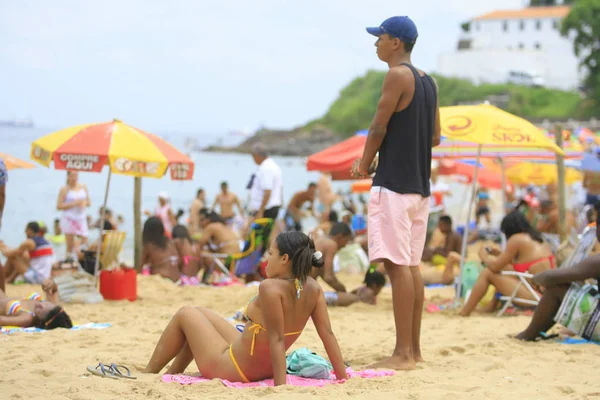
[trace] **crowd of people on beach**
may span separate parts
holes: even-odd
[[[258,283],[258,294],[240,311],[241,330],[210,309],[191,305],[181,308],[166,326],[144,371],[157,374],[169,363],[168,374],[182,373],[193,360],[204,377],[250,382],[272,377],[276,385],[286,384],[286,351],[302,333],[311,318],[338,379],[347,378],[344,359],[329,320],[328,307],[346,307],[358,303],[373,305],[388,281],[391,285],[396,344],[390,357],[370,367],[400,370],[414,369],[423,359],[420,340],[425,284],[449,285],[462,278],[459,269],[465,258],[477,259],[477,277],[466,293],[458,293],[465,301],[458,314],[465,317],[477,310],[495,312],[505,297],[512,297],[516,307],[538,303],[529,328],[514,337],[525,341],[546,338],[554,323],[560,323],[570,333],[600,343],[600,295],[592,280],[600,276],[600,255],[590,255],[569,268],[559,268],[564,258],[549,240],[560,228],[556,185],[548,185],[542,191],[530,185],[507,193],[500,225],[493,227],[491,194],[483,186],[475,194],[474,230],[467,236],[446,212],[443,198],[452,194],[431,168],[431,149],[441,141],[436,81],[410,63],[410,54],[418,36],[415,24],[407,17],[393,17],[366,31],[377,37],[377,55],[390,67],[361,159],[352,166],[353,177],[374,177],[368,201],[334,193],[327,173],[283,203],[283,172],[261,143],[254,146],[251,154],[257,166],[248,183],[249,197],[246,204],[223,182],[213,203],[208,205],[204,189],[199,189],[189,208],[189,221],[180,221],[185,212],[172,210],[168,193],[160,192],[155,210],[145,212],[141,265],[136,265],[144,274],[157,275],[177,285],[226,284],[237,278]],[[55,236],[63,233],[67,258],[56,264],[52,242],[45,237],[47,230],[34,220],[26,225],[24,242],[12,249],[0,241],[0,250],[7,262],[0,269],[0,325],[33,326],[47,329],[72,327],[71,319],[59,302],[58,289],[51,276],[61,264],[82,263],[102,245],[103,234],[95,243],[87,243],[89,225],[105,231],[116,230],[123,221],[106,209],[99,212],[105,217],[90,225],[86,211],[90,205],[88,188],[79,182],[77,171],[68,171],[66,184],[60,191],[56,206],[62,215],[55,227]],[[584,207],[568,211],[566,225],[578,235],[596,231],[600,195],[594,191],[595,181],[585,181],[588,193]],[[364,285],[349,291],[338,275],[345,267],[342,254],[351,248],[351,257],[365,274]],[[6,295],[6,282],[40,284],[46,299],[36,292],[21,300]],[[236,278],[235,263],[258,252],[251,270]],[[7,173],[0,162],[0,224],[6,195]],[[479,243],[477,254],[464,254],[463,239],[469,244]],[[504,272],[525,273],[534,291],[529,291],[520,278]],[[307,217],[318,218],[317,228],[307,231],[304,226]]]

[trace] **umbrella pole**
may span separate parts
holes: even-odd
[[[142,265],[141,264],[142,239],[141,236],[142,231],[141,228],[141,201],[142,179],[139,177],[134,177],[134,200],[133,204],[134,212],[134,266],[138,273],[141,272]]]
[[[469,224],[470,218],[475,200],[475,196],[476,192],[479,166],[482,148],[482,144],[479,144],[477,154],[475,167],[473,176],[472,191],[471,200],[470,198],[468,209],[465,227],[463,235],[462,242],[460,265],[460,273],[458,279],[456,283],[456,304],[458,305],[460,302],[462,291],[462,279],[464,271],[465,260],[467,251],[468,240],[469,232]]]
[[[506,206],[508,202],[507,200],[507,196],[506,189],[507,191],[506,180],[506,173],[505,164],[503,158],[504,157],[499,156],[498,159],[499,162],[501,167],[501,171],[502,199],[503,203],[502,207],[503,211],[503,214],[506,214],[508,210],[507,210]]]
[[[95,263],[94,272],[94,276],[97,284],[98,280],[98,275],[102,245],[102,234],[104,229],[104,225],[106,210],[108,196],[111,178],[112,172],[109,167],[109,170],[105,192],[104,200],[103,205],[101,216],[99,231],[100,231],[100,238],[98,242]]]
[[[565,241],[568,234],[566,227],[566,206],[565,173],[564,155],[556,154],[557,173],[558,193],[559,228],[559,231],[561,242]],[[557,146],[562,149],[563,147],[563,143],[562,126],[556,124],[555,131],[555,137]]]

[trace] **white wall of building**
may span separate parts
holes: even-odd
[[[538,74],[544,78],[547,86],[563,89],[576,89],[583,77],[579,70],[579,60],[574,54],[571,39],[562,37],[558,29],[559,20],[551,18],[539,19],[481,20],[472,20],[470,32],[461,36],[460,40],[471,40],[471,49],[457,50],[441,55],[438,59],[437,72],[443,75],[470,79],[476,82],[487,81],[497,83],[506,82],[509,71],[519,71]]]

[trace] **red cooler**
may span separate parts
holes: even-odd
[[[135,301],[137,297],[137,273],[134,269],[124,268],[117,268],[112,270],[104,270],[100,271],[100,292],[105,300],[124,300]]]

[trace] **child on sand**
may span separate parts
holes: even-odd
[[[273,377],[275,386],[286,384],[286,351],[298,338],[311,318],[331,362],[337,379],[347,379],[345,366],[337,340],[332,330],[325,300],[321,286],[309,276],[311,268],[323,265],[322,254],[316,250],[313,241],[305,234],[294,231],[279,234],[271,244],[268,253],[267,278],[260,283],[257,297],[250,300],[245,311],[248,321],[242,332],[212,310],[203,307],[185,306],[177,312],[165,329],[144,372],[149,373],[158,373],[169,363],[168,374],[181,374],[193,360],[203,377],[210,379],[224,379],[234,382],[253,382]]]
[[[336,277],[334,269],[334,259],[337,252],[348,244],[353,239],[353,234],[350,227],[346,224],[339,222],[333,224],[328,236],[321,237],[315,241],[316,249],[323,254],[324,264],[322,268],[313,268],[310,274],[312,278],[316,279],[320,277],[333,289],[337,292],[346,292],[346,288]]]
[[[358,302],[374,305],[376,304],[376,298],[386,284],[386,280],[384,275],[381,272],[377,271],[375,266],[371,266],[368,270],[365,277],[364,285],[356,289],[349,293],[341,292],[325,292],[324,294],[328,306],[334,306],[345,307]]]

